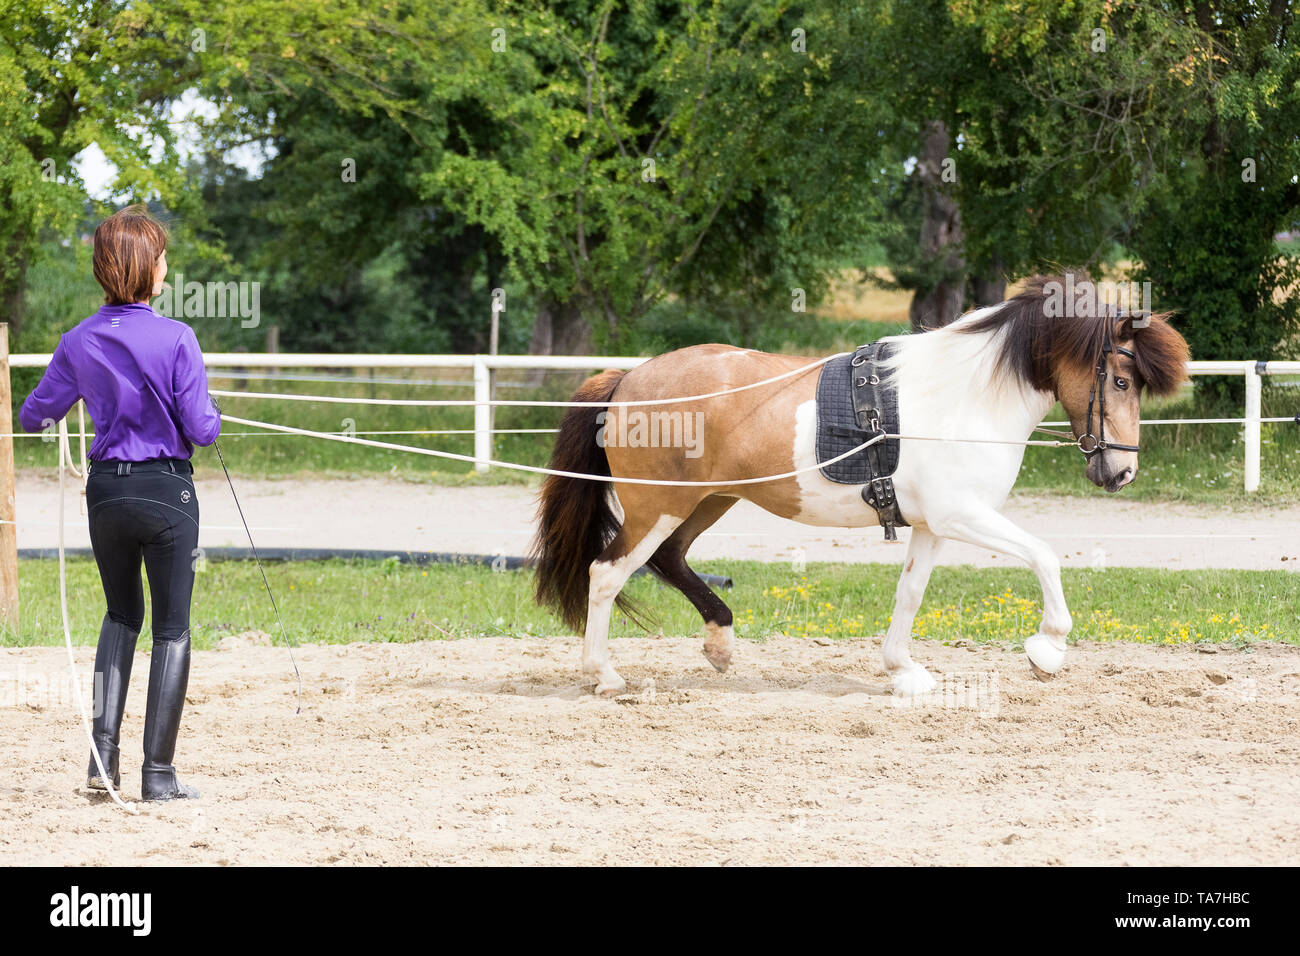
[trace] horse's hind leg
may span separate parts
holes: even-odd
[[[613,666],[609,649],[608,633],[612,608],[619,593],[630,576],[645,563],[685,519],[677,516],[633,510],[630,504],[625,503],[625,517],[623,527],[590,567],[590,581],[583,655],[583,671],[598,676],[596,693],[600,695],[614,695],[622,692],[626,685]]]
[[[703,618],[706,632],[704,651],[706,657],[719,672],[725,672],[731,663],[734,641],[733,616],[729,608],[716,594],[687,564],[685,555],[694,540],[732,507],[738,499],[731,497],[711,496],[704,500],[664,543],[656,551],[647,564],[659,577],[679,590],[689,599]]]
[[[921,603],[932,570],[936,561],[941,540],[925,526],[914,526],[904,566],[897,585],[895,603],[883,648],[884,667],[893,680],[893,689],[897,695],[910,697],[924,694],[934,689],[936,682],[923,666],[913,661],[909,651],[913,621]]]

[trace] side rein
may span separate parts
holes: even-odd
[[[1085,434],[1078,439],[1078,446],[1085,456],[1089,458],[1093,455],[1108,448],[1123,451],[1139,452],[1139,446],[1108,442],[1105,437],[1106,402],[1104,388],[1108,376],[1107,369],[1107,356],[1112,353],[1120,354],[1136,359],[1135,354],[1131,350],[1113,344],[1111,326],[1108,321],[1104,328],[1104,336],[1102,348],[1096,366],[1096,380],[1090,393]],[[1092,423],[1094,403],[1099,406],[1097,436],[1092,433]]]

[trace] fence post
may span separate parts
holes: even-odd
[[[14,441],[11,437],[0,438],[0,624],[17,634],[19,625],[18,580],[15,491]],[[6,435],[13,431],[8,323],[0,323],[0,422]]]
[[[1246,493],[1253,493],[1258,490],[1260,481],[1261,439],[1261,405],[1262,377],[1254,364],[1249,364],[1245,372],[1245,451],[1244,484]]]
[[[494,294],[492,304],[489,343],[489,354],[494,358],[498,355],[499,347],[499,314],[501,310],[499,301]],[[489,368],[489,401],[496,401],[496,368]],[[493,439],[495,434],[496,405],[490,407],[488,419],[489,434]],[[494,443],[490,439],[489,448],[494,447]]]
[[[491,386],[490,368],[482,355],[474,357],[473,369],[475,398],[476,404],[474,413],[475,447],[475,456],[478,460],[475,465],[475,469],[478,474],[487,474],[491,468],[486,461],[492,457],[491,406],[483,403],[490,402]]]

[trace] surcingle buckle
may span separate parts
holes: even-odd
[[[869,484],[864,486],[862,494],[865,501],[876,511],[881,525],[884,530],[884,540],[897,542],[896,525],[904,523],[898,508],[892,477],[879,477],[871,480]]]

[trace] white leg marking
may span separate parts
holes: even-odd
[[[936,682],[923,666],[913,661],[909,652],[912,624],[920,605],[941,545],[940,539],[927,528],[917,525],[913,529],[903,570],[896,588],[896,600],[883,648],[884,666],[893,679],[893,690],[896,695],[908,697],[926,694],[935,688]]]
[[[583,653],[582,666],[584,672],[597,675],[596,693],[600,695],[614,695],[622,692],[627,685],[613,667],[609,647],[608,635],[611,612],[615,599],[628,579],[678,527],[684,519],[667,515],[660,517],[650,531],[624,556],[611,562],[594,561],[590,569],[589,603]]]
[[[1059,671],[1064,661],[1066,647],[1064,638],[1053,637],[1043,633],[1038,633],[1026,639],[1025,650],[1033,666],[1038,670],[1049,676],[1053,675]]]
[[[990,509],[980,509],[969,513],[953,514],[944,520],[941,527],[932,522],[932,528],[941,535],[1006,553],[1025,561],[1035,572],[1043,592],[1044,612],[1038,633],[1027,639],[1025,649],[1035,670],[1046,675],[1055,674],[1063,665],[1066,647],[1066,638],[1072,628],[1072,621],[1060,583],[1060,562],[1050,547],[1021,529],[1001,514]]]

